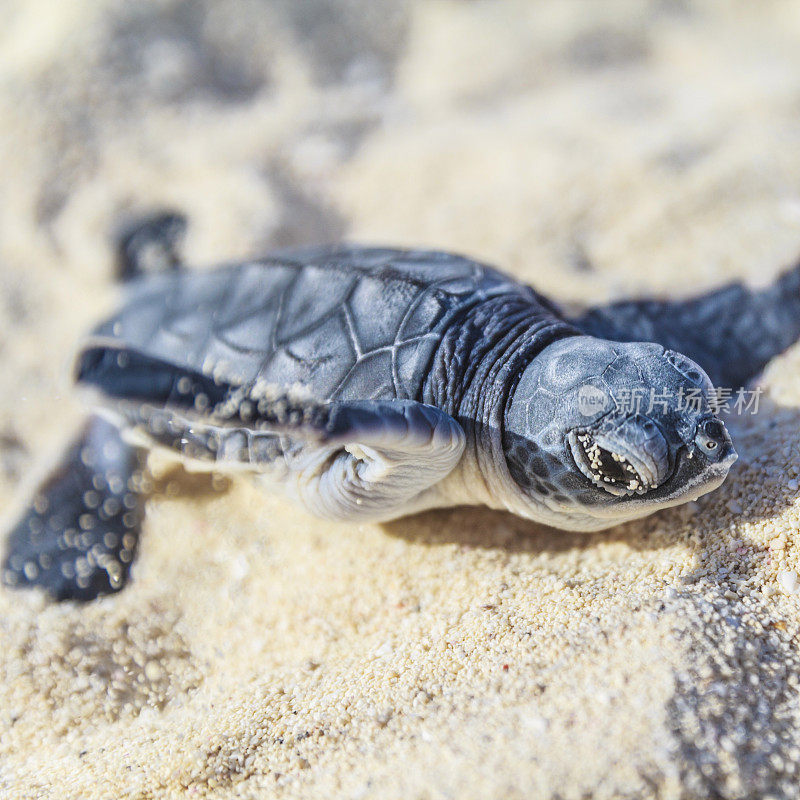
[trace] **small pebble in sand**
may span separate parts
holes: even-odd
[[[782,534],[772,539],[769,544],[771,550],[784,550],[787,544],[787,540],[785,534]]]
[[[391,719],[393,715],[393,711],[391,708],[387,708],[376,714],[376,721],[380,727],[385,727]]]
[[[782,591],[786,594],[796,594],[800,588],[798,581],[798,576],[796,572],[792,570],[783,570],[778,573],[777,577],[778,583]]]
[[[151,682],[155,682],[159,680],[163,677],[163,670],[158,662],[152,660],[145,663],[144,669],[145,677]]]

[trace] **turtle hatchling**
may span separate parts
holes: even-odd
[[[144,507],[141,471],[146,448],[164,448],[195,468],[245,472],[278,487],[312,514],[331,519],[384,521],[435,507],[483,503],[563,530],[596,531],[694,499],[721,486],[736,456],[728,431],[714,410],[714,386],[741,387],[800,335],[800,266],[759,291],[737,284],[685,301],[625,301],[568,315],[527,285],[469,258],[444,252],[343,245],[288,251],[210,270],[186,270],[173,255],[182,227],[180,217],[154,217],[122,236],[120,254],[126,301],[83,341],[74,372],[93,409],[79,435],[10,531],[2,573],[8,586],[41,586],[57,599],[88,599],[123,588],[136,554]]]

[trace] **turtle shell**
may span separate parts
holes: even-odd
[[[303,385],[320,400],[418,399],[434,352],[446,328],[469,308],[488,297],[520,287],[496,271],[465,258],[447,253],[342,247],[289,252],[264,259],[208,270],[189,270],[148,276],[131,286],[130,295],[119,311],[95,330],[86,347],[109,343],[235,386],[260,381],[279,386]]]

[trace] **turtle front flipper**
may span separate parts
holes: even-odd
[[[127,581],[131,563],[136,554],[143,511],[143,500],[137,489],[142,460],[140,452],[123,441],[116,426],[97,416],[90,418],[79,436],[68,448],[62,459],[37,490],[29,506],[11,530],[3,563],[3,582],[12,587],[38,586],[58,600],[87,600],[122,589]]]
[[[290,445],[284,457],[289,467],[289,493],[297,497],[313,514],[334,519],[389,520],[421,509],[419,497],[448,475],[459,461],[465,447],[465,434],[458,422],[438,408],[408,400],[331,403],[328,419],[323,424],[305,423],[283,428]]]
[[[389,520],[430,506],[420,502],[421,496],[447,476],[459,462],[465,446],[465,433],[457,421],[438,408],[410,400],[347,402],[322,402],[290,392],[242,387],[234,390],[216,406],[201,415],[179,403],[168,402],[161,410],[169,415],[168,423],[152,425],[160,416],[140,419],[141,429],[156,442],[180,449],[185,457],[214,462],[219,469],[244,466],[261,475],[269,482],[282,485],[288,494],[317,516],[330,519]]]
[[[703,295],[683,301],[639,300],[623,301],[589,309],[572,322],[587,334],[616,341],[652,341],[688,356],[703,368],[716,386],[737,389],[743,386],[760,372],[770,359],[782,352],[800,338],[800,264],[783,274],[764,289],[751,289],[741,284],[733,284]]]
[[[237,387],[131,349],[110,344],[89,346],[78,359],[78,382],[99,390],[111,409],[152,443],[172,449],[185,457],[221,469],[244,467],[282,484],[314,514],[329,518],[391,519],[415,510],[414,500],[448,475],[462,456],[466,434],[456,420],[440,409],[410,400],[320,401],[303,393],[260,382]]]

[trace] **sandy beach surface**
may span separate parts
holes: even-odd
[[[83,412],[69,385],[69,362],[81,333],[115,303],[111,236],[122,219],[161,207],[188,214],[187,260],[199,268],[279,246],[345,239],[457,250],[499,265],[567,305],[631,296],[686,296],[735,279],[765,284],[800,255],[800,5],[784,2],[421,0],[200,1],[9,0],[0,38],[0,509],[12,519],[33,478],[69,439]],[[0,590],[0,797],[7,798],[474,798],[800,798],[800,598],[791,581],[800,568],[800,347],[768,365],[762,409],[735,424],[739,460],[723,488],[699,501],[601,534],[566,534],[483,508],[440,510],[382,525],[323,524],[245,480],[218,481],[152,461],[162,492],[152,496],[133,580],[123,593],[86,605],[52,604],[37,594]]]

